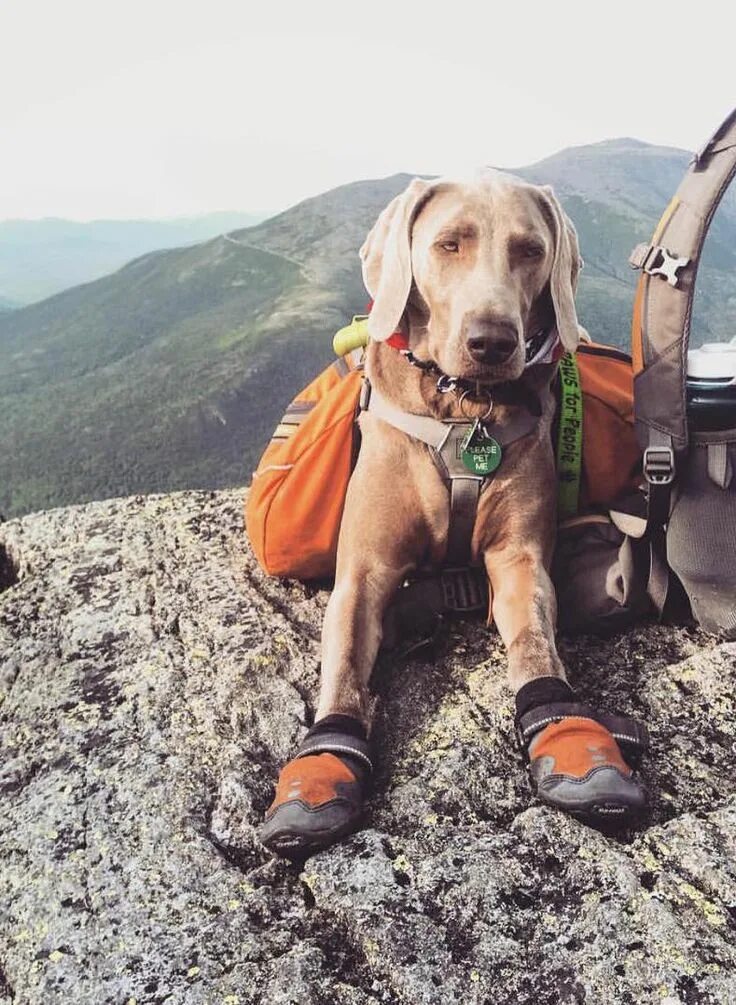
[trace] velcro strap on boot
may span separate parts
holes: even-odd
[[[370,748],[368,742],[345,733],[335,732],[333,733],[324,733],[306,737],[300,746],[295,756],[297,758],[322,753],[332,753],[338,755],[347,755],[355,758],[367,767],[369,771],[373,772],[373,766],[370,756]]]
[[[578,702],[562,702],[535,707],[516,720],[515,727],[517,741],[523,752],[527,755],[530,742],[534,736],[550,724],[562,721],[567,718],[576,717],[592,719],[608,730],[620,745],[625,753],[637,756],[643,753],[649,746],[649,736],[647,728],[643,723],[627,717],[601,712],[586,703]]]

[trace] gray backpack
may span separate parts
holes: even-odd
[[[694,157],[676,193],[666,209],[649,244],[639,245],[632,254],[630,264],[642,272],[636,292],[632,330],[636,430],[643,450],[643,468],[646,485],[646,509],[642,518],[628,513],[612,514],[614,520],[632,539],[649,544],[648,594],[661,613],[673,588],[673,572],[686,594],[695,618],[706,631],[736,635],[736,355],[736,344],[713,344],[688,353],[695,283],[700,256],[711,220],[736,171],[736,109]]]

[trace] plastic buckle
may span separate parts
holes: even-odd
[[[462,613],[485,609],[488,603],[487,583],[485,573],[482,569],[465,568],[463,569],[447,569],[442,571],[440,578],[443,600],[446,610]]]
[[[644,272],[652,276],[662,276],[671,286],[676,287],[679,280],[678,274],[679,270],[689,264],[690,258],[676,256],[660,245],[651,245],[641,266]]]
[[[650,446],[645,449],[643,457],[643,471],[646,481],[652,485],[667,485],[673,482],[675,474],[675,462],[674,451],[671,446]]]
[[[362,382],[359,399],[359,408],[360,412],[368,410],[371,393],[371,386],[367,377],[363,377]]]

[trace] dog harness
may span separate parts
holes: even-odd
[[[480,495],[494,477],[495,471],[487,474],[473,474],[462,459],[462,447],[477,424],[475,420],[461,419],[438,420],[427,415],[417,415],[403,411],[389,402],[364,378],[359,408],[374,415],[429,447],[431,456],[450,493],[450,525],[445,563],[452,566],[469,564],[471,555],[471,541]],[[487,420],[481,423],[484,434],[504,448],[532,432],[538,424],[540,416],[521,407],[509,421],[502,424]]]
[[[488,609],[488,587],[486,574],[481,562],[472,558],[472,539],[481,495],[493,479],[498,465],[486,473],[475,473],[470,469],[463,454],[476,431],[483,441],[493,445],[500,451],[531,433],[539,425],[542,409],[538,396],[517,382],[485,388],[473,381],[446,375],[434,362],[419,360],[413,355],[403,334],[397,332],[386,342],[403,355],[410,364],[437,378],[436,387],[442,393],[459,392],[461,401],[475,389],[488,397],[490,407],[486,417],[480,420],[468,418],[439,420],[431,416],[406,412],[391,403],[364,376],[359,406],[361,412],[367,412],[426,445],[450,495],[450,513],[446,554],[439,576],[434,569],[422,571],[400,591],[397,602],[420,603],[436,612],[451,611],[460,613]],[[548,368],[551,383],[554,365],[562,353],[556,327],[528,339],[525,372],[542,366]],[[503,423],[492,421],[493,398],[509,404],[509,390],[517,391],[518,405]]]

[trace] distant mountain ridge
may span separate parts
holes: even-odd
[[[687,152],[676,148],[656,146],[631,138],[620,138],[583,146],[566,148],[530,166],[511,170],[535,183],[552,185],[560,196],[576,195],[620,209],[629,206],[637,216],[643,212],[660,213],[673,194],[691,157]]]
[[[268,220],[189,247],[143,255],[113,274],[0,318],[0,397],[4,418],[0,431],[0,511],[12,514],[59,504],[137,492],[244,484],[288,399],[331,357],[331,333],[366,304],[357,251],[379,212],[411,179],[399,173],[388,178],[351,183],[306,200]],[[688,153],[629,140],[617,140],[562,152],[514,173],[535,182],[552,183],[577,227],[585,263],[577,299],[581,321],[597,340],[627,347],[635,277],[627,258],[635,243],[648,238],[688,164]],[[736,204],[730,194],[716,217],[699,277],[694,324],[696,340],[734,335],[729,315],[736,301]]]
[[[82,222],[56,218],[46,218],[37,220],[11,219],[0,221],[0,310],[4,299],[19,304],[29,304],[78,284],[91,281],[109,273],[135,257],[154,250],[199,242],[219,233],[259,222],[266,214],[221,211],[197,216],[155,220],[98,220]]]

